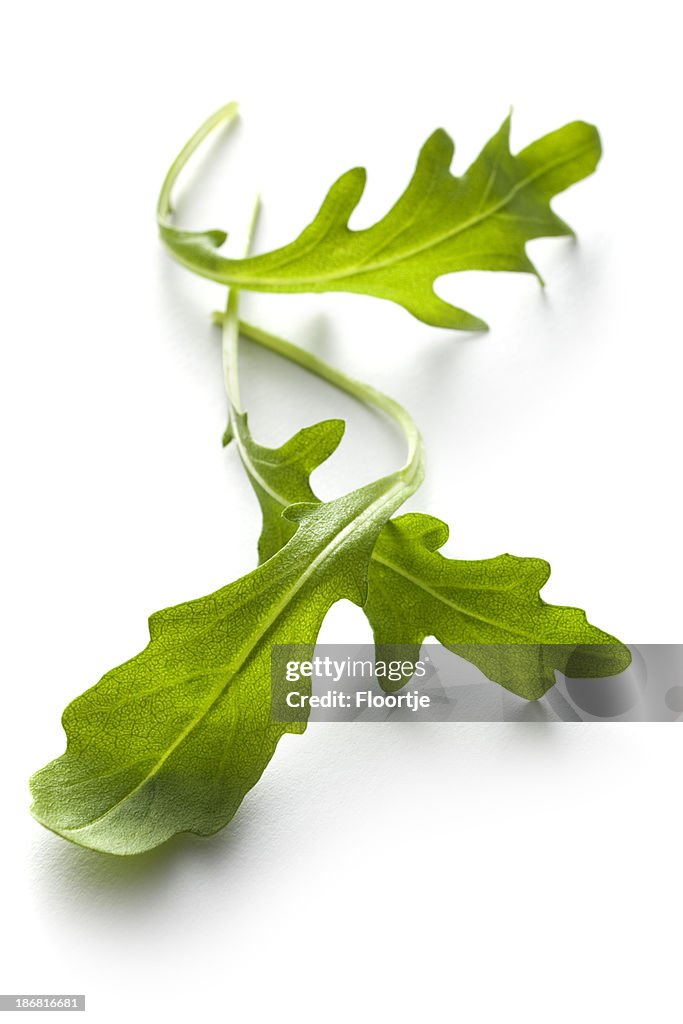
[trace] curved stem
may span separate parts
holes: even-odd
[[[223,126],[227,128],[232,126],[238,115],[238,105],[235,101],[223,106],[206,120],[183,147],[171,165],[162,184],[157,205],[157,221],[160,227],[171,227],[170,218],[173,211],[171,200],[171,193],[178,177],[189,160],[202,143],[216,128]]]
[[[422,461],[423,455],[423,447],[421,435],[412,417],[405,408],[396,401],[373,387],[338,370],[311,353],[288,341],[247,322],[239,321],[239,330],[246,338],[259,344],[298,365],[309,372],[329,382],[334,386],[358,399],[365,404],[371,405],[388,415],[399,425],[406,439],[408,450],[407,458],[404,470]],[[224,320],[223,316],[219,313],[218,318]]]
[[[230,423],[240,411],[239,367],[238,363],[239,325],[238,309],[239,290],[233,287],[229,289],[225,313],[222,319],[222,357],[225,388],[229,405]],[[254,200],[250,217],[239,245],[246,256],[248,254],[260,210],[260,198],[257,194]]]

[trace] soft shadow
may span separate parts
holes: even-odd
[[[413,351],[406,376],[410,380],[411,410],[418,422],[433,418],[435,409],[442,412],[456,402],[460,390],[467,387],[467,377],[460,369],[470,357],[473,345],[482,343],[488,336],[488,332],[433,331],[434,336],[423,343],[417,342]]]
[[[308,321],[307,336],[310,340],[310,350],[320,358],[342,368],[344,364],[341,360],[343,353],[339,351],[340,346],[334,344],[331,326],[331,318],[326,314],[318,312],[312,315]]]
[[[51,834],[43,834],[35,842],[32,853],[34,880],[42,899],[59,910],[68,909],[77,913],[96,904],[109,904],[124,912],[138,908],[142,899],[148,905],[163,900],[184,874],[210,875],[219,865],[232,871],[252,847],[260,816],[256,810],[248,806],[240,809],[235,818],[227,827],[209,838],[187,833],[177,835],[161,846],[141,854],[130,856],[118,856],[85,849]]]

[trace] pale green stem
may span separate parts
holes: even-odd
[[[238,351],[240,330],[238,313],[239,291],[234,287],[229,289],[225,313],[222,319],[222,357],[225,389],[228,399],[231,423],[236,414],[241,413],[240,402]],[[256,196],[249,221],[245,229],[244,236],[240,241],[240,247],[246,256],[248,254],[260,209],[260,198]]]
[[[227,128],[232,127],[238,115],[238,104],[232,101],[221,108],[204,122],[184,146],[171,165],[162,185],[157,204],[157,220],[160,227],[170,227],[170,217],[173,211],[171,200],[171,193],[178,177],[191,157],[210,133],[220,126]]]
[[[376,408],[393,419],[400,427],[407,441],[408,451],[405,468],[421,463],[423,458],[423,445],[421,436],[413,418],[403,406],[393,399],[371,386],[352,377],[333,367],[318,357],[294,344],[263,329],[244,321],[239,321],[239,331],[243,336],[256,343],[285,358],[366,404]],[[223,324],[226,318],[225,314],[219,313],[214,318]]]

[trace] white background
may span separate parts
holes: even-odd
[[[179,146],[205,116],[228,99],[241,100],[244,125],[214,152],[217,163],[194,176],[202,195],[180,205],[185,224],[229,227],[256,183],[265,203],[257,244],[261,251],[290,240],[312,215],[335,176],[358,162],[370,170],[367,191],[353,224],[371,223],[399,195],[426,135],[441,125],[457,139],[455,169],[462,170],[514,104],[514,148],[578,116],[600,125],[606,155],[597,175],[559,198],[554,207],[576,228],[580,241],[538,240],[529,249],[548,285],[520,275],[467,274],[441,281],[440,292],[491,322],[491,333],[474,337],[433,330],[391,305],[355,296],[246,296],[243,312],[404,400],[424,430],[429,477],[412,505],[452,524],[448,553],[481,558],[505,551],[546,557],[554,568],[545,599],[585,607],[591,620],[629,642],[680,642],[680,146],[676,34],[671,3],[418,3],[195,3],[15,3],[5,6],[2,35],[2,295],[4,483],[1,914],[0,992],[86,992],[90,1020],[373,1021],[680,1021],[682,735],[674,726],[566,725],[321,726],[283,741],[270,767],[229,828],[210,841],[183,839],[135,860],[112,859],[77,849],[41,829],[28,815],[27,777],[64,748],[59,718],[64,704],[146,643],[146,617],[155,609],[208,592],[254,567],[258,514],[233,452],[220,450],[224,411],[217,337],[206,319],[224,293],[173,265],[157,242],[152,212],[162,175]],[[256,437],[270,444],[327,415],[348,417],[348,438],[314,483],[328,497],[399,464],[400,439],[367,411],[244,344],[243,389]],[[360,611],[337,607],[325,627],[326,639],[368,640]]]

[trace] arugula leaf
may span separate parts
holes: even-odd
[[[448,559],[437,553],[449,537],[448,526],[438,518],[413,512],[388,522],[381,530],[370,560],[367,601],[363,607],[373,630],[378,661],[397,660],[393,645],[402,646],[401,659],[417,661],[422,640],[433,635],[447,648],[477,666],[489,678],[527,700],[538,700],[555,682],[556,669],[570,677],[587,678],[616,675],[628,667],[631,652],[615,638],[589,623],[583,610],[544,603],[539,593],[551,574],[547,561],[505,554],[491,559],[473,561]],[[247,436],[239,443],[240,457],[263,510],[263,529],[259,545],[260,559],[270,557],[289,536],[290,525],[281,513],[292,501],[316,499],[309,482],[310,472],[327,458],[338,442],[338,421],[331,420],[303,430],[277,450],[255,446]],[[244,335],[356,394],[367,388],[293,345],[245,322],[240,326]],[[411,643],[416,648],[411,655],[404,650]],[[373,390],[365,399],[374,402]]]
[[[211,595],[156,613],[149,619],[150,643],[139,655],[112,671],[65,709],[63,723],[68,739],[67,752],[32,777],[33,815],[45,826],[69,840],[93,849],[119,854],[138,853],[158,845],[177,832],[190,831],[207,836],[223,827],[231,819],[247,791],[258,781],[283,733],[304,728],[270,722],[270,656],[273,643],[299,643],[312,653],[322,620],[332,604],[344,597],[363,605],[367,594],[367,562],[382,524],[420,482],[419,458],[400,471],[329,503],[296,503],[284,513],[296,532],[279,552],[253,572]]]
[[[581,609],[546,604],[538,593],[550,577],[550,566],[542,559],[505,554],[489,559],[468,561],[445,558],[439,552],[450,532],[445,522],[421,513],[408,513],[390,521],[381,531],[371,559],[368,595],[364,610],[372,626],[379,660],[391,660],[393,645],[415,645],[415,659],[424,638],[434,635],[445,647],[476,665],[489,678],[529,701],[539,699],[555,682],[556,669],[573,679],[617,675],[630,664],[630,651],[616,639],[589,623]]]
[[[176,177],[195,149],[217,125],[234,120],[238,109],[232,103],[208,120],[186,145],[170,169],[159,197],[158,220],[161,237],[174,256],[189,269],[210,279],[244,289],[275,292],[319,292],[340,291],[366,294],[396,302],[422,321],[435,326],[465,330],[485,330],[486,322],[436,296],[433,283],[442,275],[465,270],[501,270],[538,273],[524,250],[527,242],[538,237],[572,235],[572,229],[550,209],[549,199],[593,172],[602,152],[597,128],[578,120],[544,136],[513,156],[509,147],[509,116],[462,177],[449,172],[455,146],[446,131],[439,129],[423,145],[413,177],[401,197],[379,222],[365,230],[350,230],[347,222],[361,199],[367,175],[363,168],[354,168],[342,176],[330,189],[316,217],[292,243],[264,255],[240,259],[228,259],[217,252],[227,237],[224,231],[184,231],[170,224],[170,195]]]
[[[249,433],[246,413],[235,414],[232,422],[234,438],[262,510],[263,524],[258,544],[259,562],[265,562],[273,555],[292,537],[295,527],[291,520],[283,516],[283,508],[298,502],[318,502],[317,498],[310,486],[309,475],[336,450],[342,438],[345,425],[342,420],[332,419],[302,429],[278,449],[271,449],[257,444]],[[292,495],[290,501],[285,495]]]
[[[338,445],[344,425],[336,420],[300,432],[273,457],[252,439],[239,403],[238,342],[238,291],[231,289],[222,323],[222,353],[230,419],[224,442],[234,437],[240,449],[251,453],[256,481],[261,470],[275,481],[296,484],[298,497],[283,510],[264,538],[264,549],[278,543],[279,549],[253,572],[213,594],[157,613],[149,619],[150,643],[138,656],[113,670],[67,708],[62,720],[67,737],[67,752],[32,777],[33,816],[64,838],[99,851],[128,854],[146,851],[183,830],[208,835],[228,824],[246,793],[259,779],[283,734],[303,727],[271,722],[271,651],[275,644],[296,644],[311,656],[324,616],[333,603],[345,597],[362,606],[366,599],[369,558],[381,527],[420,483],[424,474],[422,440],[412,419],[390,399],[376,393],[376,401],[401,423],[408,446],[406,465],[394,473],[327,503],[318,502],[307,483],[309,473]],[[245,236],[246,249],[259,211],[257,201]],[[261,495],[267,515],[269,484],[264,480]]]

